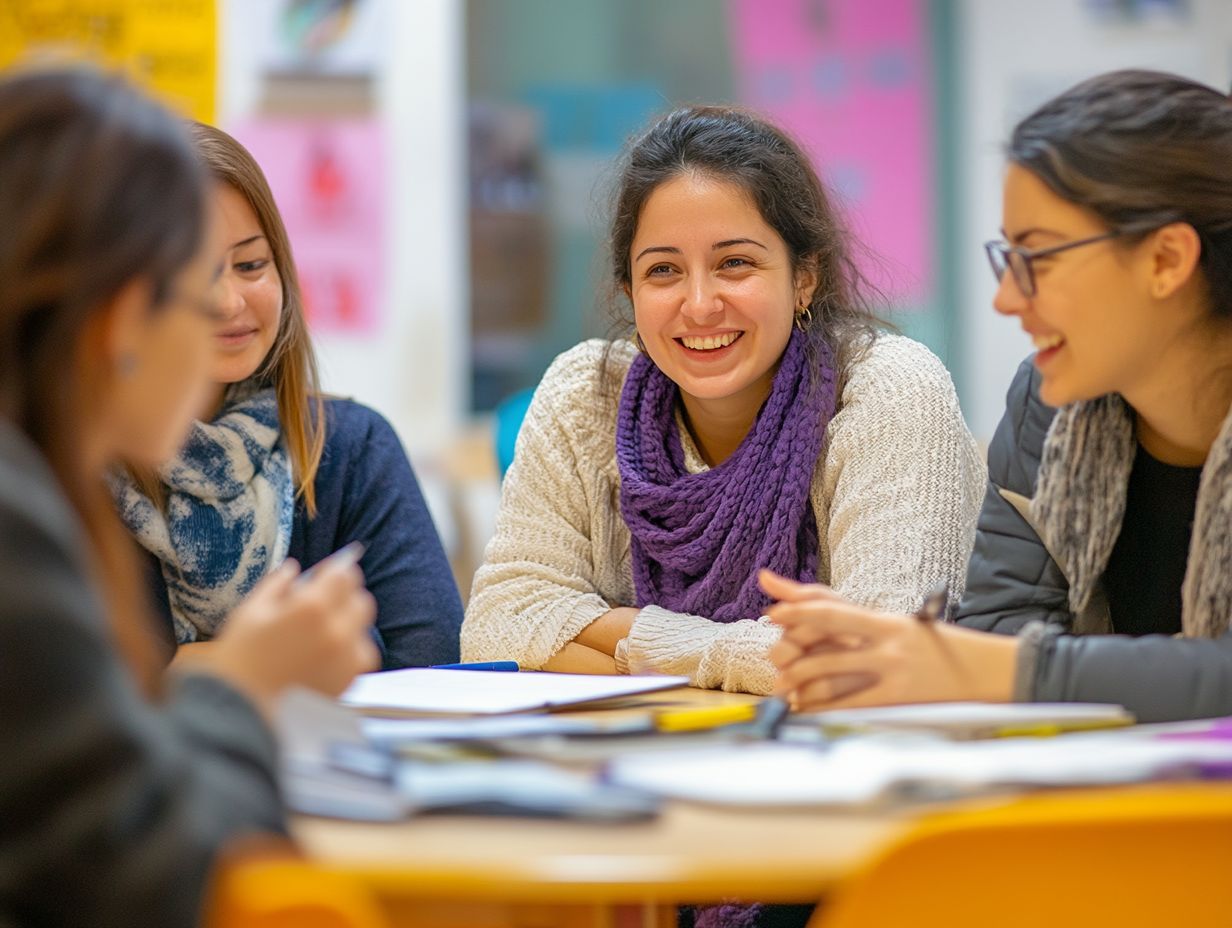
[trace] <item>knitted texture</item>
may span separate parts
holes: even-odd
[[[294,488],[290,463],[282,441],[277,405],[273,390],[263,390],[226,408],[212,423],[195,422],[184,448],[158,472],[169,495],[162,511],[127,478],[117,477],[112,484],[121,517],[140,544],[158,558],[166,585],[178,644],[213,638],[223,621],[266,573],[285,559],[290,541],[294,509]]]
[[[462,660],[516,659],[526,668],[539,668],[589,624],[615,606],[635,604],[630,533],[620,512],[615,440],[620,386],[637,351],[630,343],[592,340],[561,354],[543,377],[519,435],[515,460],[504,481],[495,532],[475,579],[462,630]],[[813,469],[810,497],[819,537],[817,577],[848,599],[869,607],[901,612],[914,610],[935,582],[947,580],[955,596],[960,596],[985,480],[984,463],[963,421],[949,373],[925,347],[901,336],[883,335],[850,367],[839,407],[829,423],[824,448]],[[765,694],[772,689],[776,672],[765,655],[780,630],[754,612],[737,621],[721,623],[655,606],[641,608],[629,635],[629,659],[634,668],[686,675],[696,686]],[[707,468],[677,417],[686,471],[699,474]]]
[[[828,352],[815,378],[809,368],[803,335],[794,329],[770,392],[745,440],[721,466],[695,473],[686,470],[681,434],[675,422],[680,390],[643,354],[629,368],[620,402],[616,437],[622,514],[631,534],[631,563],[636,593],[635,606],[660,605],[672,610],[705,615],[717,622],[730,622],[760,614],[770,602],[757,585],[756,572],[762,567],[809,583],[816,577],[818,545],[816,521],[809,501],[812,476],[834,405],[834,374]]]
[[[693,928],[757,928],[763,905],[754,903],[746,905],[726,903],[721,905],[697,908],[694,912]]]
[[[1075,613],[1083,610],[1105,572],[1124,519],[1127,492],[1137,446],[1132,410],[1118,394],[1061,407],[1053,421],[1043,448],[1036,493],[1031,502],[1031,511],[1042,537],[1069,581],[1069,606]],[[1225,419],[1203,467],[1195,511],[1187,568],[1182,588],[1182,634],[1187,637],[1217,638],[1227,632],[1232,614],[1232,572],[1226,568],[1232,560],[1232,468],[1232,412]]]

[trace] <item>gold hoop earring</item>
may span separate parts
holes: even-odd
[[[812,324],[812,316],[811,307],[807,305],[802,305],[795,314],[794,319],[794,323],[796,328],[803,332]]]

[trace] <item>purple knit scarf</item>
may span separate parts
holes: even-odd
[[[733,454],[718,466],[696,475],[685,471],[683,445],[674,419],[679,388],[642,353],[632,363],[620,398],[616,442],[621,485],[621,512],[632,536],[631,555],[637,607],[651,604],[724,623],[761,616],[769,601],[757,585],[756,571],[763,567],[806,582],[815,582],[818,560],[818,531],[810,500],[813,474],[835,403],[835,374],[830,351],[823,353],[814,384],[809,368],[804,334],[793,329],[770,393],[747,436]]]

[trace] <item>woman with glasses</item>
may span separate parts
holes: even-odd
[[[1008,394],[1008,409],[989,450],[989,486],[956,625],[935,626],[911,616],[879,614],[845,602],[829,591],[765,576],[764,585],[780,602],[770,613],[786,630],[772,657],[781,669],[780,686],[806,708],[955,699],[1115,702],[1145,721],[1232,714],[1232,221],[1232,103],[1218,91],[1179,77],[1126,70],[1086,81],[1040,108],[1014,129],[1004,185],[1003,241],[986,247],[999,284],[994,307],[1021,324],[1038,350],[1020,369]]]
[[[0,82],[0,395],[0,873],[0,925],[197,925],[212,866],[231,841],[285,833],[274,737],[267,721],[287,687],[302,685],[334,696],[378,659],[368,631],[375,609],[357,567],[334,563],[307,579],[289,564],[264,580],[232,615],[210,655],[189,671],[166,674],[155,654],[137,554],[115,512],[104,477],[124,460],[150,466],[175,452],[207,390],[216,309],[210,296],[220,251],[208,203],[206,178],[181,121],[120,83],[81,70],[11,76]]]
[[[116,488],[123,519],[150,557],[152,593],[171,650],[186,661],[208,649],[229,614],[262,578],[289,556],[307,569],[351,541],[366,545],[360,565],[379,609],[372,633],[385,669],[456,662],[463,607],[446,557],[412,468],[393,429],[378,413],[348,399],[322,396],[300,288],[285,226],[261,168],[241,144],[218,128],[197,124],[189,128],[197,151],[215,181],[210,196],[219,213],[226,248],[216,286],[220,314],[213,337],[212,387],[182,450],[155,473],[136,468]]]

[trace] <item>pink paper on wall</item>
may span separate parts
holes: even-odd
[[[386,182],[383,131],[375,121],[266,119],[246,121],[229,129],[249,150],[265,172],[288,230],[310,326],[319,331],[369,333],[378,330],[385,283],[385,212]]]
[[[791,132],[809,150],[824,181],[841,196],[850,227],[874,256],[859,262],[866,276],[897,305],[920,305],[930,297],[932,285],[933,184],[932,69],[925,0],[730,0],[730,31],[739,97]]]

